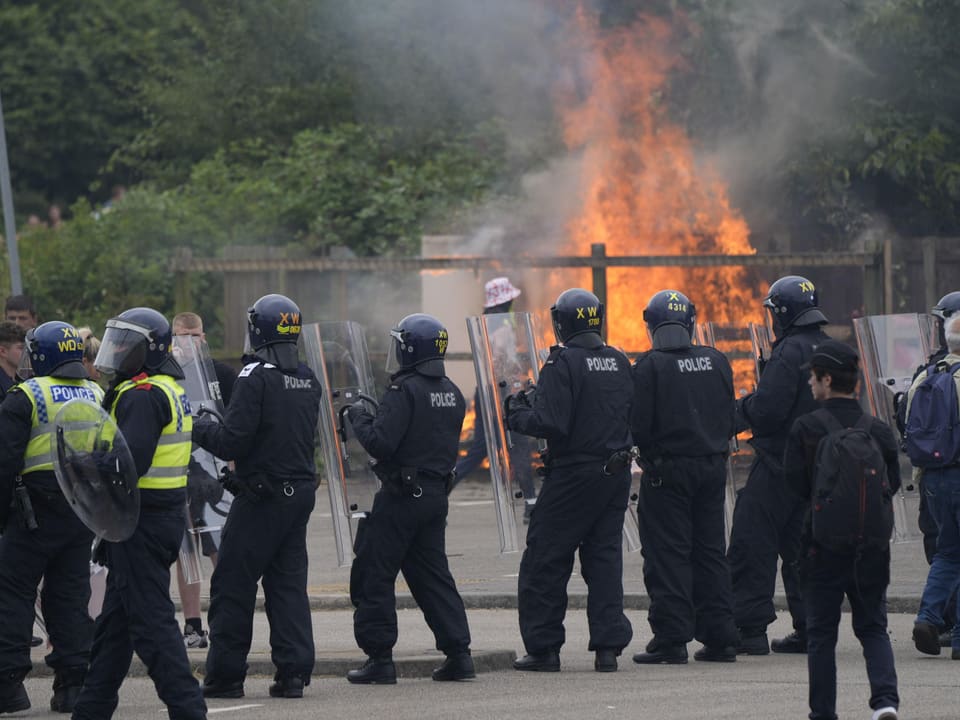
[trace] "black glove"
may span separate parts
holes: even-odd
[[[361,400],[355,402],[348,406],[347,413],[349,419],[354,425],[360,417],[366,416],[370,415],[367,404]]]

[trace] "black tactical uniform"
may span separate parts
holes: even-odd
[[[179,367],[169,354],[171,335],[169,324],[161,314],[149,308],[134,308],[109,321],[95,364],[103,376],[114,379],[104,401],[104,408],[111,412],[128,445],[140,479],[140,514],[134,534],[124,542],[101,542],[101,563],[109,568],[103,607],[96,624],[89,670],[72,717],[76,720],[100,720],[111,717],[118,706],[118,691],[129,670],[134,651],[144,663],[172,720],[205,720],[206,708],[198,683],[192,673],[170,595],[170,567],[177,557],[185,528],[186,474],[190,451],[191,420],[186,397],[176,380],[183,377]]]
[[[630,484],[629,458],[604,466],[612,455],[631,448],[629,422],[633,393],[629,361],[620,351],[604,344],[600,336],[602,306],[593,294],[577,288],[563,292],[552,310],[557,338],[566,344],[552,348],[530,402],[523,393],[507,398],[507,422],[511,430],[548,440],[549,456],[546,476],[530,522],[518,580],[519,627],[528,656],[515,662],[517,670],[558,671],[559,651],[565,640],[563,621],[567,604],[567,584],[572,571],[575,553],[579,550],[583,577],[588,588],[589,649],[597,652],[596,670],[615,671],[616,658],[632,639],[632,627],[623,612],[622,568],[622,531]]]
[[[752,654],[768,654],[766,627],[776,619],[774,596],[778,554],[782,561],[781,574],[795,633],[773,644],[774,652],[805,652],[805,615],[797,570],[799,539],[803,515],[803,504],[783,487],[783,455],[789,431],[797,417],[817,408],[807,383],[808,374],[800,367],[810,360],[815,345],[830,338],[820,329],[827,321],[817,306],[817,297],[812,282],[797,276],[786,276],[772,285],[764,304],[773,315],[777,338],[760,376],[756,391],[738,401],[738,430],[750,428],[755,456],[744,488],[738,492],[728,553],[734,594],[734,616],[742,637],[741,652]]]
[[[363,668],[347,673],[350,682],[391,684],[397,680],[391,654],[398,637],[394,584],[400,571],[435,636],[437,649],[445,653],[447,660],[433,675],[435,680],[459,680],[475,676],[469,648],[471,640],[464,606],[449,569],[445,548],[445,531],[448,508],[447,494],[456,460],[466,403],[460,390],[445,376],[442,362],[448,335],[440,323],[429,315],[417,314],[404,318],[393,333],[401,370],[393,376],[374,416],[359,404],[350,407],[349,417],[361,446],[377,461],[376,472],[384,484],[376,494],[370,515],[360,521],[354,550],[356,555],[351,571],[351,599],[355,607],[354,632],[357,644],[370,658]]]
[[[639,528],[644,562],[644,580],[650,600],[648,619],[654,636],[646,651],[633,657],[639,663],[687,663],[686,643],[695,638],[706,646],[695,654],[696,660],[735,661],[738,636],[733,617],[730,574],[725,555],[724,516],[723,512],[727,454],[734,429],[735,408],[732,371],[726,357],[714,348],[690,345],[696,316],[693,303],[678,291],[662,291],[654,295],[643,314],[653,340],[653,349],[638,358],[633,369],[635,392],[631,427],[644,471],[638,505]]]
[[[271,697],[300,697],[312,674],[315,658],[307,584],[306,526],[315,503],[317,425],[321,395],[320,384],[312,370],[297,361],[297,342],[301,325],[299,308],[283,295],[269,295],[257,301],[249,312],[250,338],[259,361],[248,364],[238,375],[223,423],[197,422],[193,435],[194,442],[223,460],[235,460],[235,475],[228,488],[236,494],[223,529],[218,561],[211,579],[211,598],[209,610],[210,640],[204,683],[205,697],[242,697],[251,640],[258,583],[262,577],[270,635],[272,660],[277,669]]]
[[[44,660],[56,673],[51,710],[70,713],[86,673],[94,626],[87,609],[90,594],[89,559],[93,535],[75,514],[60,489],[53,468],[51,445],[52,423],[63,404],[78,396],[98,405],[104,393],[90,380],[82,364],[83,345],[76,330],[65,322],[46,322],[28,332],[24,352],[30,359],[36,376],[12,387],[0,408],[0,493],[5,499],[0,525],[0,609],[0,714],[30,707],[22,681],[31,668],[30,649],[38,583],[45,579],[40,600],[52,649]],[[23,492],[30,498],[33,518],[24,517],[24,508],[16,509],[7,517],[16,477],[22,474]],[[70,351],[61,351],[57,346],[65,340],[73,340]]]

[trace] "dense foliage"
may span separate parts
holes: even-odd
[[[20,238],[24,283],[46,313],[92,321],[136,301],[173,310],[173,281],[167,269],[171,248],[183,245],[208,256],[231,244],[294,245],[317,254],[339,244],[360,255],[415,252],[422,232],[458,231],[470,209],[519,195],[523,176],[561,153],[550,97],[558,83],[575,83],[557,59],[565,25],[581,6],[600,13],[602,26],[628,25],[642,13],[685,14],[687,32],[677,38],[687,62],[665,99],[704,154],[714,154],[730,177],[732,198],[758,233],[779,225],[828,246],[845,247],[878,215],[907,235],[958,234],[960,192],[960,5],[952,0],[667,0],[489,0],[368,0],[356,4],[335,0],[89,0],[83,3],[14,0],[0,6],[0,83],[19,224],[56,202],[70,208],[62,230],[27,229]],[[106,214],[98,210],[117,183],[133,188],[121,206]]]

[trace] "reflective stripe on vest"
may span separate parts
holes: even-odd
[[[31,428],[30,438],[24,456],[23,474],[40,471],[53,471],[53,457],[51,438],[53,430],[53,422],[63,405],[71,399],[82,398],[99,405],[103,398],[103,390],[92,380],[59,378],[48,376],[40,376],[24,381],[21,386],[32,403]]]
[[[174,489],[185,487],[187,483],[187,469],[191,454],[192,418],[188,412],[185,392],[173,378],[166,375],[142,376],[122,382],[117,388],[117,399],[111,411],[114,418],[117,405],[122,394],[140,385],[149,384],[162,390],[169,404],[172,420],[163,428],[149,469],[139,480],[138,486],[142,489]]]

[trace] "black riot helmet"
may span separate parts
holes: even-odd
[[[302,320],[300,309],[290,298],[279,294],[269,294],[260,298],[248,310],[248,335],[251,348],[255,351],[269,345],[281,343],[297,343],[301,333]]]
[[[162,314],[152,308],[138,307],[130,309],[107,321],[100,349],[94,362],[95,368],[110,379],[117,377],[124,379],[131,378],[143,371],[168,374],[174,377],[182,377],[182,372],[171,354],[172,333],[170,324]]]
[[[71,379],[85,379],[89,376],[82,362],[84,346],[83,340],[74,326],[62,321],[50,321],[26,331],[23,351],[17,374],[22,380],[35,376],[50,376]]]
[[[931,314],[937,318],[937,323],[938,337],[941,348],[946,348],[945,330],[944,329],[945,321],[960,310],[960,291],[954,291],[943,296],[931,310]]]
[[[592,332],[597,334],[601,333],[604,314],[604,306],[594,294],[582,288],[573,288],[565,291],[559,295],[555,303],[551,308],[551,314],[555,335],[558,343],[565,343],[575,336],[584,333]]]
[[[791,275],[780,278],[772,284],[762,304],[769,312],[775,335],[780,338],[790,327],[824,324],[828,321],[819,308],[817,291],[813,283],[804,277]]]
[[[404,317],[390,333],[393,340],[392,350],[388,355],[387,372],[391,374],[404,370],[414,369],[420,374],[431,377],[443,377],[445,373],[443,361],[448,343],[448,332],[437,318],[427,314],[417,313]]]
[[[696,307],[685,294],[675,290],[662,290],[652,296],[643,312],[643,318],[652,339],[655,348],[688,346],[692,338],[696,319]]]

